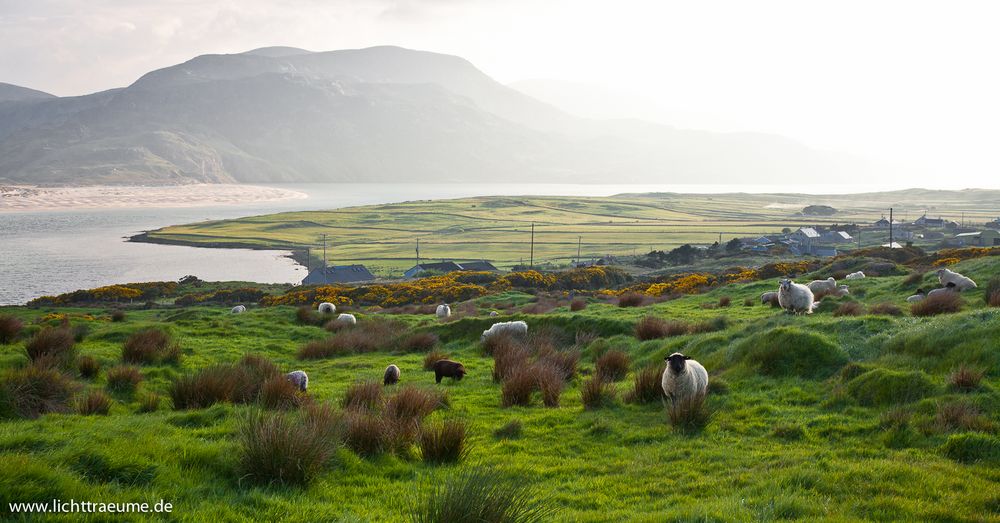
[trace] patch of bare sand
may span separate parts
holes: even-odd
[[[305,193],[281,188],[230,184],[196,184],[190,185],[145,187],[139,186],[100,186],[47,188],[24,186],[0,186],[0,212],[72,209],[132,208],[151,207],[165,208],[172,207],[192,207],[242,204],[308,198]]]

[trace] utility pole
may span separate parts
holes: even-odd
[[[416,241],[416,264],[420,266],[420,253],[419,246],[420,248],[419,241],[419,237]]]
[[[579,265],[581,253],[582,236],[578,236],[578,251],[576,260]]]
[[[307,274],[312,271],[311,270],[310,249],[307,245],[306,250],[306,262]]]
[[[889,248],[891,249],[893,245],[893,208],[890,208],[889,227]]]
[[[323,248],[323,258],[321,266],[321,270],[324,278],[324,283],[328,283],[327,262],[326,244],[327,234],[323,232],[322,236]]]
[[[532,223],[531,226],[531,235],[530,252],[530,256],[529,267],[533,269],[533,264],[534,230],[534,223]]]

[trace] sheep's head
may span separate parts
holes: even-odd
[[[466,370],[463,365],[459,365],[457,369],[455,371],[455,376],[454,376],[456,380],[460,380],[465,376],[466,372]]]
[[[922,295],[926,294],[926,291],[922,288],[918,288],[915,293],[917,295]]]
[[[668,363],[668,368],[675,374],[682,373],[685,369],[687,360],[691,358],[680,353],[674,353],[664,359]]]
[[[944,268],[937,270],[936,274],[940,277],[951,272],[949,269]]]
[[[780,283],[780,290],[787,292],[791,290],[792,286],[792,281],[788,279],[783,279]]]

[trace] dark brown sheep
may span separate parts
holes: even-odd
[[[400,370],[395,364],[391,364],[385,369],[384,376],[384,385],[393,385],[399,382],[400,376]]]
[[[435,373],[435,379],[436,383],[440,383],[443,377],[449,377],[460,381],[466,373],[466,370],[462,364],[451,360],[444,359],[438,361],[433,364],[433,369]]]

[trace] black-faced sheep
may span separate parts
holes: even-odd
[[[451,310],[448,304],[437,305],[436,312],[436,316],[442,319],[447,318],[451,316]]]
[[[906,300],[907,302],[912,303],[921,301],[926,298],[926,293],[923,288],[918,288],[914,295],[909,296]]]
[[[462,364],[451,360],[443,359],[444,360],[439,360],[433,364],[433,369],[435,373],[435,382],[440,383],[443,377],[449,377],[460,381],[466,373],[466,370]]]
[[[930,291],[926,294],[926,297],[929,297],[945,293],[957,293],[958,289],[957,285],[953,282],[948,282],[945,287],[934,289]]]
[[[783,309],[790,312],[811,314],[816,306],[813,293],[808,286],[796,283],[786,279],[781,281],[779,288],[778,295],[779,303]]]
[[[955,290],[960,292],[966,290],[977,288],[977,284],[970,278],[946,268],[942,268],[937,271],[939,281],[942,285],[946,285],[950,283],[954,283]]]
[[[319,304],[317,309],[319,313],[324,314],[332,314],[336,312],[336,306],[329,302],[324,302]]]
[[[304,371],[300,370],[296,370],[286,374],[286,379],[298,388],[301,392],[306,392],[308,387],[308,376]]]
[[[707,394],[708,382],[708,375],[706,369],[698,362],[680,353],[673,353],[665,359],[666,367],[662,375],[661,386],[666,397],[674,403],[703,397]]]
[[[501,333],[507,333],[513,335],[526,335],[528,331],[528,326],[525,321],[516,321],[494,323],[489,329],[483,331],[481,338],[481,342],[492,336]]]
[[[400,369],[395,364],[391,364],[385,369],[383,381],[385,385],[393,385],[399,382],[400,376]]]

